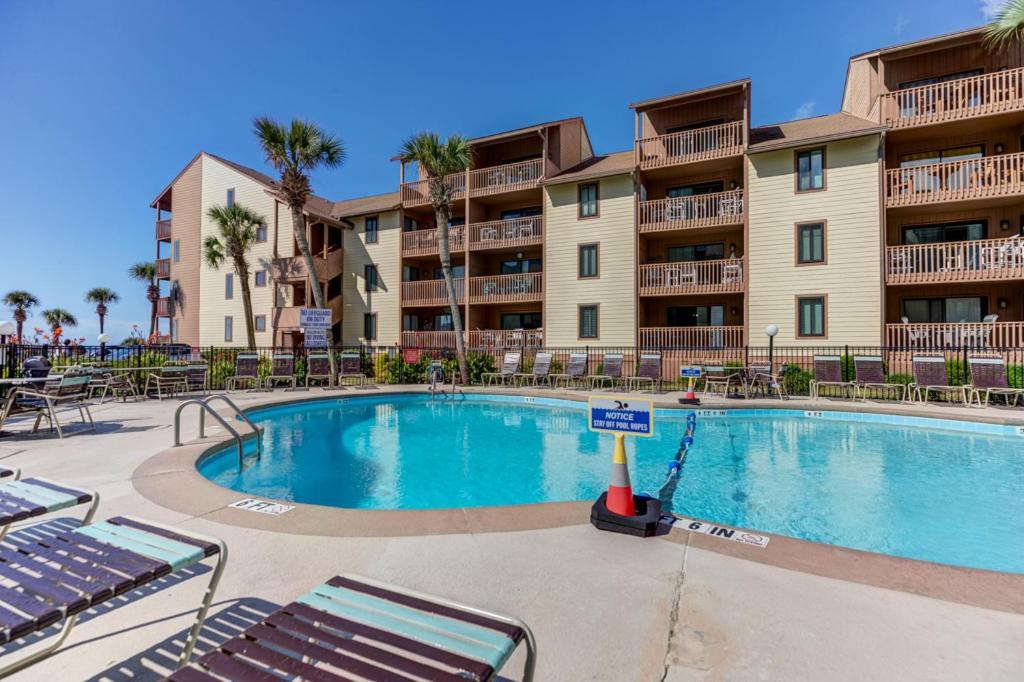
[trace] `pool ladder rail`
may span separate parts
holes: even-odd
[[[429,374],[429,385],[432,402],[438,393],[443,397],[448,395],[443,388],[437,387],[444,384],[444,373],[443,369],[439,363],[431,363]],[[451,379],[451,390],[450,395],[454,398],[458,393],[456,385],[456,373],[453,372]]]
[[[205,416],[207,412],[234,438],[237,448],[239,469],[244,468],[245,464],[244,441],[243,436],[223,417],[210,406],[211,401],[220,400],[227,404],[231,409],[235,418],[244,421],[251,429],[256,441],[256,460],[262,459],[262,432],[231,399],[226,396],[217,394],[201,398],[194,398],[182,401],[176,409],[174,419],[174,446],[178,447],[182,445],[180,434],[181,428],[181,413],[190,403],[200,406],[199,425],[199,438],[205,438]]]

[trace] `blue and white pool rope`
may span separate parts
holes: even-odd
[[[658,491],[657,497],[661,502],[663,512],[672,513],[672,501],[686,457],[694,442],[694,436],[696,429],[696,412],[689,411],[686,418],[686,427],[678,448],[673,457],[668,463],[668,471],[666,479]]]

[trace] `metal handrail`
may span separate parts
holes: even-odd
[[[205,413],[209,412],[215,419],[235,440],[238,453],[238,464],[241,469],[244,465],[244,450],[243,439],[240,433],[226,420],[209,405],[208,400],[219,396],[211,396],[205,399],[194,398],[183,401],[175,411],[174,424],[174,446],[178,447],[182,445],[180,434],[181,421],[180,416],[185,407],[192,403],[201,407],[199,437],[205,439]],[[261,458],[261,434],[247,417],[229,400],[225,398],[238,415],[242,417],[254,430],[257,442],[257,459]]]
[[[203,401],[208,405],[212,400],[217,399],[224,401],[228,406],[234,410],[236,416],[246,423],[252,430],[256,437],[257,445],[257,459],[261,458],[262,452],[262,434],[258,428],[236,404],[236,403],[226,396],[220,394],[217,394],[206,397]],[[205,412],[200,412],[200,431],[202,435],[204,428],[204,418]]]

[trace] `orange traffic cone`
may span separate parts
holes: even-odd
[[[615,443],[609,488],[606,498],[606,508],[613,513],[624,516],[636,516],[636,509],[631,487],[624,444],[624,435],[615,433]]]

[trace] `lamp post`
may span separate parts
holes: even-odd
[[[778,325],[770,324],[765,327],[764,333],[769,337],[769,372],[772,372],[774,367],[773,362],[773,352],[774,338],[779,332]]]
[[[104,363],[105,359],[106,345],[110,338],[108,334],[102,332],[97,338],[100,345],[100,361]]]

